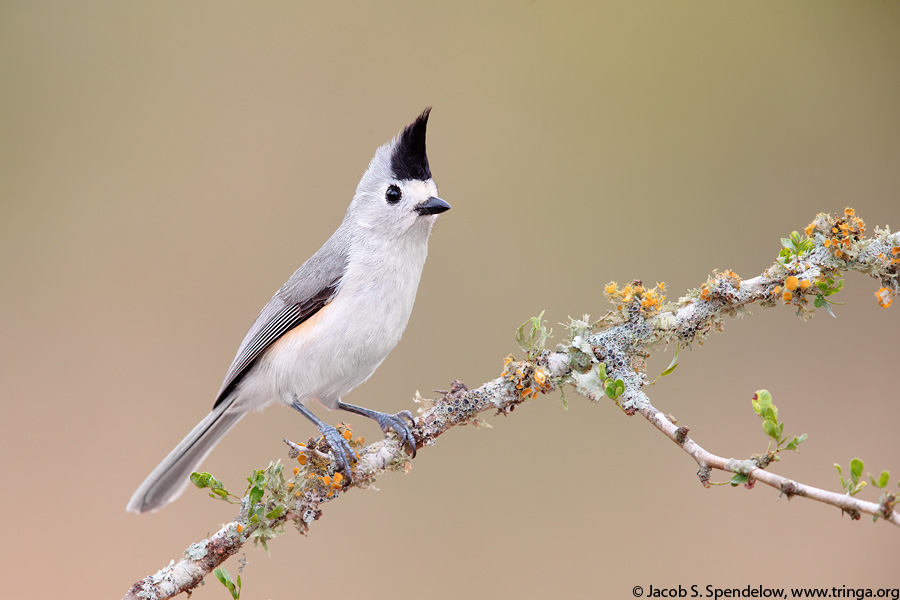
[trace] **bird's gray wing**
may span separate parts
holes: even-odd
[[[227,373],[214,406],[224,401],[253,363],[276,341],[287,332],[310,318],[331,301],[339,286],[346,264],[346,253],[339,237],[335,235],[314,255],[302,265],[282,287],[262,310],[246,335]]]

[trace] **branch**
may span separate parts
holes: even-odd
[[[882,518],[900,528],[900,513],[892,510],[886,510],[886,505],[860,500],[845,494],[841,494],[802,484],[779,475],[763,470],[755,460],[738,460],[731,458],[727,459],[710,453],[687,436],[688,427],[678,427],[651,405],[639,411],[645,418],[679,446],[701,466],[698,474],[704,487],[709,487],[709,472],[711,468],[733,473],[747,475],[749,480],[746,486],[752,488],[753,482],[757,480],[778,490],[789,499],[796,495],[835,506],[850,514],[856,520],[863,513]]]
[[[291,480],[280,480],[275,472],[280,465],[272,464],[268,470],[272,475],[267,481],[270,498],[264,507],[269,514],[279,505],[288,509],[264,522],[250,523],[248,497],[243,499],[241,512],[209,538],[191,545],[184,553],[184,558],[135,583],[124,597],[125,600],[162,600],[193,589],[210,573],[251,539],[260,539],[264,542],[288,521],[292,521],[301,533],[306,533],[310,524],[321,516],[320,504],[337,498],[351,488],[368,488],[385,471],[407,469],[409,456],[394,436],[371,444],[362,451],[354,470],[352,484],[334,489],[334,473],[327,455],[323,461],[317,450],[300,456],[306,456],[306,473],[297,472]],[[423,406],[414,430],[418,448],[434,444],[434,440],[454,426],[469,424],[481,425],[478,413],[492,410],[499,414],[507,414],[526,399],[502,376],[471,391],[459,381],[453,381],[450,391],[443,392],[440,400],[415,399]],[[298,445],[288,442],[293,448]]]
[[[553,352],[542,349],[549,334],[539,316],[519,329],[518,341],[528,355],[520,362],[508,356],[502,376],[471,390],[457,380],[437,401],[415,397],[421,408],[414,431],[418,448],[433,444],[436,438],[457,425],[483,424],[478,414],[489,410],[506,415],[527,399],[569,386],[592,401],[611,397],[629,416],[638,412],[700,464],[700,482],[708,487],[711,468],[746,476],[748,488],[758,480],[788,496],[805,497],[838,507],[855,518],[864,513],[900,526],[896,495],[884,493],[880,504],[802,484],[766,471],[774,453],[745,460],[727,459],[706,451],[652,405],[642,388],[648,383],[643,361],[653,347],[674,342],[680,347],[702,340],[712,331],[722,331],[724,317],[745,315],[747,304],[775,305],[779,301],[795,307],[799,316],[809,319],[819,307],[831,312],[829,297],[841,290],[841,271],[856,270],[878,279],[882,286],[874,295],[884,309],[900,291],[900,235],[876,229],[875,237],[864,238],[864,223],[848,208],[842,216],[820,214],[806,229],[806,240],[796,233],[782,241],[785,247],[774,265],[753,279],[743,280],[734,272],[715,273],[702,285],[673,304],[663,305],[663,283],[650,290],[637,281],[621,288],[613,282],[606,286],[607,295],[617,308],[592,326],[586,318],[569,322],[570,338]],[[290,458],[298,458],[301,465],[288,477],[279,461],[255,473],[238,515],[212,536],[187,548],[182,559],[135,583],[123,598],[161,600],[195,588],[203,578],[251,539],[264,545],[291,521],[303,534],[321,515],[320,506],[355,487],[367,488],[387,470],[407,470],[409,457],[393,435],[361,449],[351,485],[335,473],[323,439],[311,440],[304,447],[288,441]],[[362,447],[361,437],[350,443]]]

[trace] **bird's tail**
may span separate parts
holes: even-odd
[[[190,473],[197,469],[202,462],[222,437],[246,414],[246,410],[234,409],[229,398],[217,406],[200,422],[193,429],[150,474],[134,493],[127,506],[127,511],[136,513],[155,512],[181,495],[189,483]]]

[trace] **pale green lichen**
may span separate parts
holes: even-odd
[[[208,553],[208,550],[206,542],[201,542],[195,543],[188,547],[185,551],[185,556],[192,560],[199,560],[206,557]]]

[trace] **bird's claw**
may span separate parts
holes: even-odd
[[[356,454],[348,442],[334,426],[327,425],[320,430],[326,442],[331,449],[336,465],[336,470],[343,472],[348,485],[352,482],[352,474],[351,461],[355,462]]]
[[[404,446],[414,459],[416,455],[416,439],[409,425],[406,420],[414,427],[416,422],[410,411],[404,410],[395,414],[381,413],[377,413],[375,419],[386,435],[389,429],[394,431],[397,435],[402,446]]]

